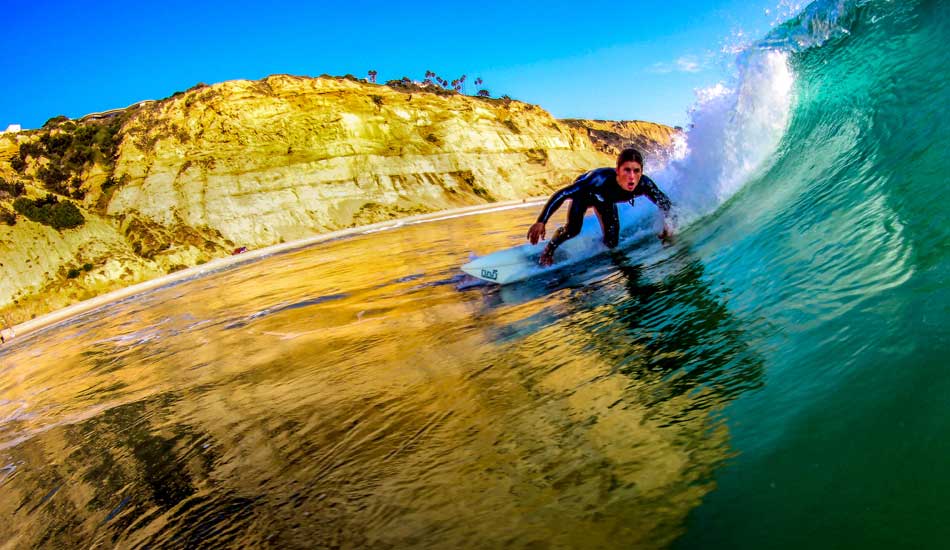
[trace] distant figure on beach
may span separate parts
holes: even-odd
[[[663,229],[658,237],[665,239],[672,237],[671,213],[672,203],[650,178],[643,174],[643,158],[639,151],[628,147],[618,155],[616,168],[598,168],[582,174],[569,186],[554,193],[547,202],[537,220],[528,230],[527,239],[533,244],[544,238],[546,231],[545,224],[566,199],[571,199],[567,225],[558,228],[540,256],[539,264],[546,267],[552,264],[555,250],[564,242],[580,234],[584,216],[587,210],[593,207],[602,225],[604,244],[610,248],[617,246],[619,239],[619,218],[616,203],[628,202],[632,205],[636,196],[645,196],[660,208],[664,214]]]

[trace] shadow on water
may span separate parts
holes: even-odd
[[[497,339],[516,339],[550,324],[566,320],[578,331],[592,336],[589,348],[617,366],[617,372],[633,377],[649,372],[668,375],[666,389],[676,396],[702,387],[714,388],[718,396],[728,400],[745,391],[762,386],[763,364],[747,343],[746,323],[739,321],[705,280],[703,262],[689,250],[689,244],[680,244],[665,257],[651,264],[648,257],[639,250],[618,250],[596,258],[592,265],[571,267],[544,278],[505,287],[476,288],[483,293],[485,308],[495,308],[531,302],[554,294],[565,293],[572,309],[546,309],[520,322],[498,328]]]
[[[745,328],[749,323],[739,322],[703,279],[704,269],[702,262],[683,247],[662,266],[673,271],[660,282],[652,282],[646,278],[643,266],[626,264],[622,256],[617,263],[628,298],[616,307],[616,317],[624,338],[646,351],[641,363],[621,366],[621,372],[638,377],[643,370],[669,374],[667,388],[672,396],[684,394],[701,387],[711,388],[719,399],[729,400],[737,397],[739,393],[761,387],[764,372],[762,361],[750,348]],[[606,344],[604,354],[617,349]]]

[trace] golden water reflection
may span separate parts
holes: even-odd
[[[107,308],[1,351],[0,415],[6,419],[0,431],[0,511],[13,520],[0,525],[0,536],[10,547],[61,546],[439,547],[665,547],[682,532],[685,517],[712,487],[711,474],[729,454],[727,432],[715,413],[737,393],[757,383],[760,368],[736,331],[738,325],[702,280],[701,266],[680,252],[652,267],[606,265],[592,285],[550,280],[521,288],[515,299],[487,286],[460,291],[457,268],[471,250],[482,252],[514,243],[521,231],[497,231],[527,224],[535,212],[518,210],[416,226],[324,244],[167,288]]]

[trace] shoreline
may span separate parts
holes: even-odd
[[[525,199],[462,207],[423,214],[325,233],[286,243],[277,244],[243,253],[216,259],[205,263],[109,292],[51,312],[30,320],[0,330],[1,345],[111,303],[195,276],[203,276],[239,263],[252,261],[271,255],[290,251],[332,240],[355,235],[390,230],[406,225],[430,222],[502,210],[532,206],[545,201],[544,197],[534,197]]]

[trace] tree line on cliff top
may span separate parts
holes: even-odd
[[[411,80],[410,78],[405,76],[400,79],[391,80],[386,82],[386,85],[398,89],[404,89],[411,88],[420,91],[453,91],[457,93],[463,93],[463,89],[467,80],[467,75],[462,75],[455,79],[450,80],[443,78],[433,71],[427,70],[421,82]],[[484,84],[482,78],[478,77],[474,81],[474,86],[479,89],[474,95],[478,97],[490,98],[490,93],[488,89],[480,87]],[[375,70],[369,70],[367,80],[372,83],[377,83],[378,72]],[[510,101],[510,97],[506,95],[501,97]]]

